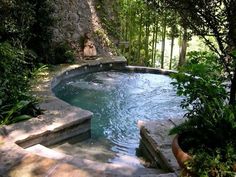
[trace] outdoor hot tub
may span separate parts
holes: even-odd
[[[60,65],[49,69],[42,73],[33,86],[33,93],[40,98],[40,102],[39,107],[43,110],[43,114],[29,120],[10,125],[0,127],[0,140],[5,140],[1,145],[1,150],[2,174],[7,174],[9,168],[14,167],[13,171],[22,174],[26,173],[31,175],[38,171],[44,174],[63,168],[66,174],[75,173],[79,176],[83,174],[89,177],[94,176],[121,176],[128,177],[132,176],[163,175],[176,177],[178,174],[178,166],[172,155],[170,146],[171,142],[171,138],[168,134],[169,129],[175,125],[174,123],[183,116],[184,112],[179,106],[182,99],[176,95],[175,90],[171,84],[172,80],[168,75],[174,72],[159,69],[133,66],[127,66],[126,61],[124,57],[113,57],[111,58],[99,58],[95,60],[85,61],[72,65]],[[149,164],[140,157],[140,146],[142,151],[151,161],[151,166],[156,168],[146,168]],[[51,164],[49,168],[44,168],[46,164]]]
[[[140,140],[139,129],[137,125],[138,120],[145,121],[162,120],[172,118],[178,118],[183,116],[184,112],[179,106],[182,98],[176,95],[176,91],[171,84],[173,80],[168,76],[171,72],[151,68],[127,66],[120,64],[105,63],[91,66],[85,66],[70,73],[64,73],[64,78],[57,82],[52,89],[55,95],[62,100],[72,105],[93,112],[93,117],[91,123],[91,138],[84,140],[81,136],[73,137],[59,143],[54,144],[49,147],[54,150],[71,155],[75,155],[80,158],[115,164],[124,164],[144,168],[145,164],[142,158],[137,157],[139,153],[138,149]]]

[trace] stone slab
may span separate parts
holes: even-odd
[[[61,153],[60,153],[48,148],[41,145],[35,145],[35,146],[25,149],[30,152],[44,157],[48,157],[55,160],[58,160],[65,163],[70,164],[80,169],[83,169],[83,171],[89,171],[91,172],[96,171],[103,172],[103,176],[116,176],[114,175],[121,176],[129,177],[131,176],[133,177],[145,175],[154,175],[166,173],[164,171],[156,169],[150,169],[130,166],[122,164],[112,164],[95,161],[84,159],[77,158],[77,156],[71,156]]]
[[[145,175],[141,175],[140,177],[176,177],[178,176],[174,173],[167,173],[167,174],[153,175],[147,175],[149,174]]]
[[[14,177],[24,176],[25,177],[40,177],[47,176],[49,171],[54,168],[57,164],[58,162],[54,160],[30,154],[23,159],[22,159],[20,163],[13,167],[9,173],[8,172],[9,176]]]
[[[149,158],[151,156],[152,163],[156,165],[156,163],[165,169],[172,172],[178,173],[178,172],[180,168],[172,152],[171,146],[174,135],[170,136],[168,131],[176,125],[183,121],[182,119],[173,119],[171,120],[160,120],[148,122],[139,122],[140,132],[142,139],[143,140],[141,140],[144,145],[146,153],[150,153]]]
[[[0,146],[0,176],[5,174],[16,165],[20,163],[22,159],[24,159],[27,154],[25,151],[24,151],[18,146],[14,143],[10,142],[9,140],[5,139],[2,138],[2,142]]]
[[[81,110],[77,110],[72,108],[71,109],[67,109],[62,112],[62,113],[58,111],[58,115],[55,115],[55,117],[52,117],[53,115],[48,116],[44,115],[39,116],[36,118],[31,119],[28,121],[22,122],[8,126],[4,127],[7,133],[8,138],[9,138],[14,142],[21,144],[26,141],[27,141],[49,135],[70,127],[74,125],[78,125],[83,123],[85,121],[91,119],[92,114],[89,112]]]
[[[100,177],[104,176],[103,172],[101,171],[95,170],[97,171],[82,169],[77,168],[72,165],[68,164],[64,163],[66,164],[61,164],[56,167],[48,176],[49,177]]]
[[[146,67],[138,66],[126,66],[125,69],[129,71],[135,72],[148,73],[158,74],[167,75],[174,74],[172,73],[177,73],[177,71],[172,70],[168,70],[157,68]]]
[[[34,154],[44,157],[45,157],[57,160],[61,160],[66,159],[67,156],[65,154],[55,151],[44,146],[40,144],[36,144],[38,145],[35,145],[25,149],[26,151],[31,153]]]

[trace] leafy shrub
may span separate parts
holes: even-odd
[[[29,41],[27,45],[27,47],[36,52],[39,57],[40,60],[37,62],[50,63],[50,58],[51,58],[50,54],[50,50],[52,50],[51,42],[52,36],[52,27],[56,19],[52,15],[54,11],[53,5],[51,0],[29,0],[30,2],[35,4],[34,9],[36,15],[35,17],[36,21],[33,25],[31,29],[33,36]]]
[[[0,19],[1,23],[0,24],[0,42],[4,42],[7,41],[14,45],[14,46],[27,47],[35,51],[39,55],[37,56],[43,57],[47,55],[50,47],[50,43],[52,36],[52,31],[51,27],[54,21],[52,17],[53,8],[51,2],[48,0],[10,0],[12,1],[4,0],[0,0],[1,7],[0,8],[0,15],[1,13]]]
[[[0,0],[0,55],[0,124],[8,124],[27,119],[38,114],[40,111],[35,107],[36,101],[29,93],[29,81],[35,74],[31,71],[35,71],[40,62],[49,62],[49,56],[51,49],[50,43],[52,36],[52,31],[51,27],[54,20],[52,17],[53,10],[52,5],[50,0]]]
[[[34,4],[27,1],[19,1],[19,2],[15,0],[11,1],[1,0],[1,4],[3,4],[2,8],[0,8],[0,13],[2,14],[0,18],[2,23],[1,22],[0,33],[1,37],[3,41],[4,41],[8,40],[14,42],[19,42],[22,44],[24,44],[32,37],[31,28],[35,22],[35,13],[33,9],[34,9]]]
[[[177,80],[173,84],[177,87],[177,94],[185,96],[185,97],[181,104],[182,108],[188,110],[184,117],[186,118],[185,122],[177,126],[170,131],[171,134],[180,134],[180,145],[184,151],[191,153],[194,157],[189,163],[189,168],[196,174],[206,175],[212,176],[210,170],[214,169],[217,174],[220,174],[219,170],[227,171],[228,170],[232,170],[232,165],[236,160],[235,152],[236,142],[235,138],[236,134],[236,107],[232,105],[227,104],[227,89],[224,83],[225,77],[219,64],[214,62],[214,55],[207,53],[195,52],[190,54],[190,59],[187,64],[183,67],[179,73],[173,75],[171,76]],[[231,157],[229,157],[229,145],[231,145]]]
[[[52,64],[71,63],[73,63],[74,62],[76,57],[75,58],[75,53],[73,49],[71,47],[67,42],[63,42],[58,44],[57,44],[55,48],[54,49],[54,54],[52,62]]]
[[[28,119],[30,117],[29,115],[33,116],[39,113],[39,110],[35,106],[36,100],[30,96],[29,91],[29,77],[31,74],[30,68],[30,64],[26,60],[26,53],[24,50],[15,48],[8,43],[0,43],[0,73],[1,71],[0,80],[0,124],[7,124],[19,121],[24,119]]]
[[[230,144],[229,144],[224,148],[226,152],[226,156],[224,158],[221,154],[221,149],[217,149],[211,154],[206,153],[203,149],[201,149],[194,153],[193,158],[187,162],[186,163],[187,169],[194,174],[201,177],[234,177],[236,174],[235,172],[233,172],[236,159],[236,153],[234,147]],[[227,160],[223,159],[227,157]]]

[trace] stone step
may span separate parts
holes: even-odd
[[[137,167],[127,165],[117,164],[104,163],[85,159],[78,158],[77,156],[72,156],[61,153],[48,148],[39,144],[36,145],[28,148],[25,150],[40,156],[60,161],[60,162],[67,163],[84,170],[89,171],[93,171],[99,172],[105,174],[105,176],[114,177],[112,176],[123,177],[154,177],[162,177],[157,175],[165,175],[163,170],[159,169],[156,169]],[[162,176],[165,177],[173,177],[171,176]]]
[[[178,173],[180,169],[180,168],[172,152],[171,145],[174,135],[169,135],[169,132],[171,128],[183,121],[182,119],[172,119],[174,120],[168,119],[170,120],[160,120],[149,122],[144,122],[140,121],[139,124],[140,128],[141,142],[145,156],[147,156],[153,164],[156,164],[164,169],[168,170],[169,172],[173,172]]]
[[[139,177],[176,177],[178,176],[174,173],[166,173],[166,174],[152,175],[146,174],[148,175],[142,175]]]

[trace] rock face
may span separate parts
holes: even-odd
[[[56,20],[56,21],[53,32],[53,40],[56,42],[60,42],[64,40],[79,40],[79,37],[82,35],[86,32],[90,31],[92,27],[91,18],[91,13],[90,8],[87,2],[87,0],[73,0],[65,1],[57,0],[53,0],[54,2],[54,16]]]
[[[94,0],[69,0],[65,1],[59,0],[52,0],[53,4],[55,21],[56,22],[53,28],[53,43],[64,42],[62,41],[77,42],[82,46],[81,41],[84,41],[84,35],[87,33],[95,34],[94,40],[94,44],[97,49],[97,53],[100,55],[107,56],[111,55],[111,50],[109,46],[102,41],[102,37],[109,39],[106,34],[106,31],[103,29],[96,11],[95,4]],[[100,34],[97,37],[96,34]],[[101,38],[101,33],[103,35]]]

